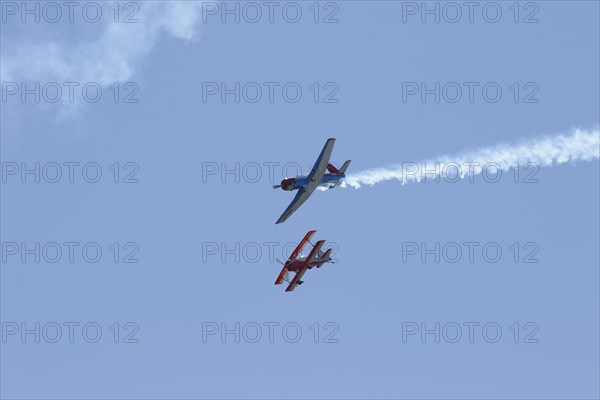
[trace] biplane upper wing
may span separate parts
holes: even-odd
[[[316,187],[316,186],[310,187],[301,188],[287,208],[277,221],[276,224],[283,223],[308,199]]]
[[[308,180],[310,181],[309,185],[318,186],[322,179],[329,162],[335,142],[335,138],[329,138],[326,142],[317,160],[308,176]]]
[[[287,279],[287,275],[288,271],[286,266],[284,265],[282,269],[275,282],[275,286],[276,285],[283,283],[283,281]]]
[[[312,236],[316,233],[316,229],[308,232],[291,254],[288,260],[292,260],[296,259],[304,247],[310,240]]]
[[[298,284],[299,284],[300,280],[308,268],[304,266],[304,268],[297,272],[296,274],[286,289],[286,293],[287,292],[293,291]]]

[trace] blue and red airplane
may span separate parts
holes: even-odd
[[[280,185],[274,185],[273,189],[280,188],[287,191],[299,190],[298,192],[288,207],[277,221],[276,224],[284,222],[307,200],[315,189],[320,186],[331,189],[337,186],[345,176],[345,172],[350,164],[351,160],[347,160],[339,170],[329,163],[329,161],[335,142],[335,138],[329,138],[324,146],[315,164],[309,174],[297,176],[293,178],[287,178],[282,180]],[[325,173],[326,169],[329,173]]]

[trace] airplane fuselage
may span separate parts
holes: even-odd
[[[305,259],[299,258],[299,259],[288,261],[285,265],[289,272],[296,272],[304,268],[310,269],[316,266],[322,265],[331,259],[324,259],[316,258],[310,263],[308,265]]]
[[[283,190],[290,191],[298,190],[309,185],[310,181],[307,176],[300,176],[293,178],[287,178],[281,181],[281,187]],[[328,174],[324,174],[321,180],[317,186],[331,188],[339,184],[342,179],[345,178],[345,174],[326,173]]]

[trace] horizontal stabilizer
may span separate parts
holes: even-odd
[[[341,168],[339,170],[341,174],[345,174],[346,171],[351,162],[351,160],[346,160],[348,161],[345,161]]]
[[[334,165],[330,164],[327,165],[327,169],[330,173],[335,174],[345,174],[345,172],[350,164],[351,160],[346,160],[340,169],[337,169]]]
[[[327,262],[331,262],[332,259],[331,259],[330,255],[332,251],[332,248],[329,248],[328,250],[324,252],[320,252],[319,257],[316,261],[316,267],[319,268],[325,263]]]
[[[336,174],[340,174],[340,170],[339,170],[334,166],[332,164],[328,164],[327,166],[327,170],[331,173]]]

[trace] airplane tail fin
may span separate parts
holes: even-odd
[[[320,262],[318,266],[317,264],[317,268],[319,268],[326,262],[332,261],[330,255],[332,251],[332,248],[327,249],[324,253],[320,254],[320,258],[319,256]]]
[[[351,160],[346,160],[340,169],[339,172],[343,174],[344,174],[351,162]]]

